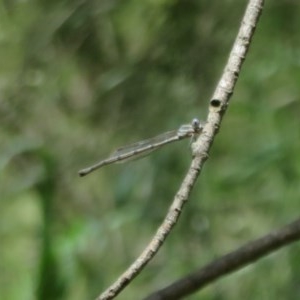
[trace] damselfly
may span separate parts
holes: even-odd
[[[204,124],[195,118],[190,124],[183,125],[177,130],[170,131],[149,139],[145,140],[126,146],[119,148],[106,159],[102,160],[94,165],[79,171],[79,176],[84,176],[101,167],[110,164],[124,161],[137,158],[146,155],[155,150],[165,145],[191,136],[194,141],[202,131]]]

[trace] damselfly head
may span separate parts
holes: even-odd
[[[200,123],[199,119],[195,118],[192,120],[192,125],[194,128],[199,127]]]
[[[203,127],[200,121],[198,120],[200,119],[194,118],[192,121],[192,126],[195,132],[197,132],[201,131],[202,127]]]

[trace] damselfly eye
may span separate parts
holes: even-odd
[[[192,125],[194,129],[196,129],[200,127],[200,121],[196,118],[195,117],[192,121]]]

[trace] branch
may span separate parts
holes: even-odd
[[[202,162],[201,157],[208,152],[213,142],[215,136],[220,126],[222,118],[228,106],[230,98],[232,94],[248,50],[263,7],[264,0],[249,0],[249,2],[237,36],[220,80],[210,101],[209,114],[208,113],[207,123],[203,130],[203,134],[201,134],[197,142],[193,144],[193,153],[196,158],[198,157],[198,165],[201,166],[203,162]]]
[[[173,283],[167,287],[156,292],[145,298],[144,300],[164,300],[173,299],[171,300],[179,299],[200,289],[206,286],[223,276],[241,268],[275,251],[300,239],[300,218],[292,223],[259,239],[252,241],[238,249],[218,259],[197,271]]]
[[[251,40],[263,6],[263,0],[250,0],[245,13],[239,32],[228,60],[227,64],[210,103],[209,112],[206,125],[204,127],[203,132],[197,141],[192,145],[193,155],[193,159],[190,167],[182,183],[164,220],[148,245],[142,253],[130,267],[105,291],[96,300],[112,299],[134,279],[143,268],[154,256],[158,251],[174,226],[178,220],[184,205],[187,201],[204,163],[208,156],[208,153],[221,122],[224,113],[226,109],[231,96],[246,54],[250,45]]]

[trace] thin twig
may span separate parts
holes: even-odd
[[[184,179],[164,220],[149,244],[142,253],[130,267],[105,291],[96,300],[112,299],[119,294],[137,275],[158,251],[172,229],[177,222],[183,207],[187,200],[202,168],[221,122],[222,116],[226,109],[231,96],[246,54],[263,6],[263,0],[250,0],[248,5],[237,37],[230,54],[229,59],[210,103],[210,107],[206,125],[204,127],[203,132],[197,141],[193,145],[193,159],[190,167]]]
[[[228,254],[223,256],[195,272],[190,274],[187,276],[152,294],[143,300],[174,300],[179,299],[201,289],[223,276],[241,268],[275,251],[300,239],[300,218],[292,223],[276,231],[274,231],[259,239],[252,241],[236,250]]]

